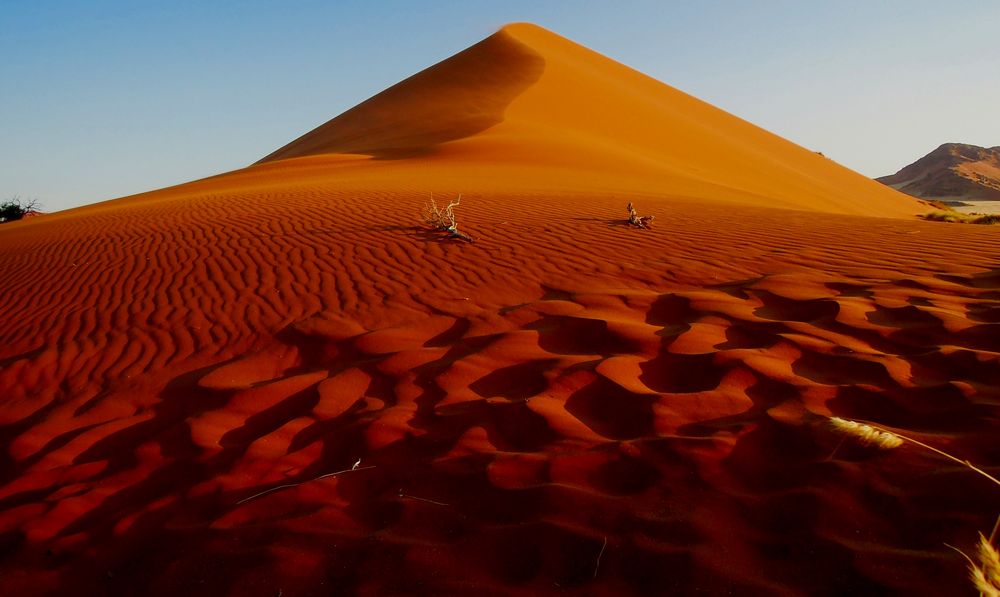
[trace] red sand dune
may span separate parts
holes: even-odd
[[[910,445],[885,453],[859,447],[829,430],[828,415],[875,421],[996,471],[1000,461],[1000,236],[995,229],[919,221],[915,201],[535,26],[515,25],[359,106],[250,168],[189,184],[3,226],[0,243],[0,593],[114,595],[545,594],[969,594],[962,559],[943,543],[968,549],[997,516],[997,487],[970,471]],[[439,199],[463,193],[458,222],[476,243],[444,241],[416,225],[418,212],[433,191]],[[652,231],[624,226],[626,201],[657,217]]]
[[[827,159],[537,26],[517,23],[372,98],[264,158],[259,164],[298,157],[302,160],[280,162],[281,169],[321,170],[327,176],[336,168],[346,180],[404,188],[443,185],[469,192],[527,191],[631,193],[867,215],[910,215],[918,211],[917,204]]]

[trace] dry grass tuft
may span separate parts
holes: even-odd
[[[876,447],[880,449],[893,449],[902,445],[904,441],[900,436],[891,432],[885,431],[866,424],[848,420],[837,417],[831,417],[830,422],[833,428],[839,432],[856,438],[861,444]]]
[[[980,533],[980,539],[977,549],[978,565],[973,562],[970,566],[970,572],[972,579],[980,593],[994,597],[1000,597],[1000,554],[986,537]]]
[[[977,546],[976,555],[978,562],[961,550],[950,545],[946,545],[961,555],[969,563],[969,577],[980,596],[989,597],[1000,597],[1000,555],[989,539],[980,533],[980,540]]]
[[[964,223],[967,218],[961,214],[952,210],[945,211],[943,210],[938,210],[923,215],[922,218],[926,220],[954,223]]]
[[[994,214],[966,214],[951,210],[944,211],[938,210],[921,216],[924,220],[956,223],[986,225],[991,225],[1000,224],[1000,215]]]
[[[971,571],[970,575],[973,583],[976,589],[982,597],[1000,597],[1000,590],[986,579],[982,570],[974,565],[970,565]]]

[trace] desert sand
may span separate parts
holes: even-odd
[[[534,25],[514,25],[360,105],[247,168],[179,186],[5,225],[0,236],[0,593],[116,595],[545,594],[969,594],[964,561],[944,543],[968,550],[997,517],[998,488],[967,469],[911,445],[883,452],[847,441],[828,426],[830,415],[870,421],[949,451],[996,473],[1000,460],[1000,235],[996,229],[921,221],[919,202]],[[441,203],[462,193],[458,222],[475,243],[443,239],[419,225],[419,211],[432,195]],[[656,219],[649,231],[625,226],[628,201]]]

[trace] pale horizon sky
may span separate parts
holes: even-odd
[[[789,0],[681,3],[654,0],[615,2],[550,1],[456,2],[257,0],[215,2],[6,0],[0,7],[0,81],[0,200],[16,195],[40,200],[48,212],[152,190],[244,167],[381,90],[477,42],[510,21],[534,22],[871,177],[891,174],[945,142],[1000,146],[1000,120],[995,105],[1000,93],[1000,54],[996,49],[1000,1],[968,0],[946,3],[924,0],[797,2]]]

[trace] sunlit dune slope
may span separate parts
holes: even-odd
[[[493,191],[498,184],[510,192],[566,187],[568,170],[576,188],[608,192],[638,192],[711,201],[721,200],[828,212],[885,215],[913,215],[917,203],[835,163],[533,24],[517,24],[508,26],[478,44],[390,88],[264,158],[261,162],[327,154],[364,154],[381,160],[363,165],[377,175],[394,176],[398,169],[410,176],[407,164],[420,163],[420,181],[459,182],[467,191]]]

